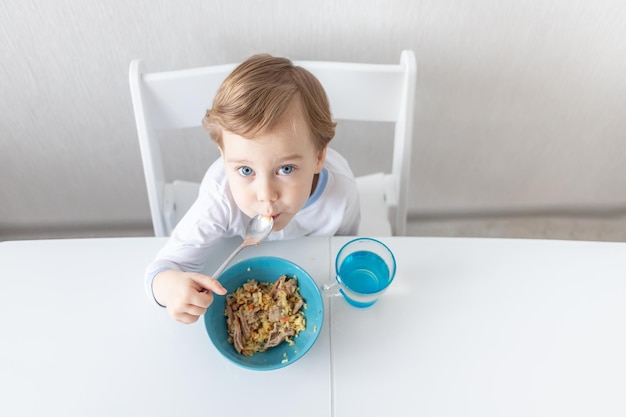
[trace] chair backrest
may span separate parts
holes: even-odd
[[[399,64],[371,64],[317,61],[294,61],[295,65],[304,67],[316,76],[324,87],[331,105],[331,111],[335,120],[394,122],[393,155],[391,172],[384,174],[385,192],[385,201],[394,217],[393,228],[396,235],[405,235],[407,215],[407,197],[409,184],[416,75],[416,63],[413,51],[406,50],[401,53]],[[238,64],[233,64],[155,73],[145,73],[139,60],[133,60],[130,66],[130,86],[154,231],[157,236],[169,235],[172,225],[167,222],[167,187],[157,132],[161,130],[174,130],[200,126],[206,109],[210,107],[214,96],[222,82]]]

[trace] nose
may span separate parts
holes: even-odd
[[[256,185],[257,201],[267,203],[275,202],[278,198],[278,190],[274,181],[270,178],[257,178]]]

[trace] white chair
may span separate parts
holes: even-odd
[[[375,173],[357,178],[362,217],[359,235],[374,236],[404,235],[406,230],[407,212],[407,198],[409,183],[416,76],[416,61],[413,51],[406,50],[401,52],[400,63],[391,65],[314,61],[294,61],[295,65],[303,66],[316,76],[324,87],[329,98],[333,118],[337,121],[343,120],[389,122],[394,123],[394,137],[389,139],[389,144],[393,144],[393,158],[391,171],[387,173]],[[214,95],[224,79],[238,64],[232,64],[156,73],[144,72],[141,61],[133,60],[130,66],[130,87],[155,236],[168,236],[196,198],[199,184],[186,181],[167,181],[164,175],[162,157],[157,134],[158,130],[175,130],[200,126],[205,111],[211,106]]]

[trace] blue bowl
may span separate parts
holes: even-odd
[[[274,282],[283,275],[294,276],[298,279],[300,293],[306,304],[304,311],[306,322],[306,329],[293,338],[294,344],[283,343],[264,352],[258,352],[251,356],[246,356],[237,352],[232,344],[228,342],[228,334],[225,313],[226,296],[214,295],[214,300],[207,310],[204,316],[205,327],[212,342],[221,354],[236,365],[253,370],[272,370],[281,368],[293,363],[302,357],[313,345],[319,336],[323,322],[324,310],[322,296],[315,282],[307,272],[297,265],[285,259],[274,257],[254,257],[240,261],[226,269],[219,278],[220,283],[231,293],[249,280],[254,279],[260,282]]]

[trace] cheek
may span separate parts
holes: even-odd
[[[249,188],[241,178],[232,178],[230,175],[228,178],[228,184],[232,195],[236,202],[239,206],[246,205],[250,199],[250,195]]]
[[[305,204],[308,199],[310,195],[312,183],[312,178],[311,180],[301,181],[283,187],[282,193],[282,197],[283,201],[284,201],[292,206],[298,206],[299,209]]]

